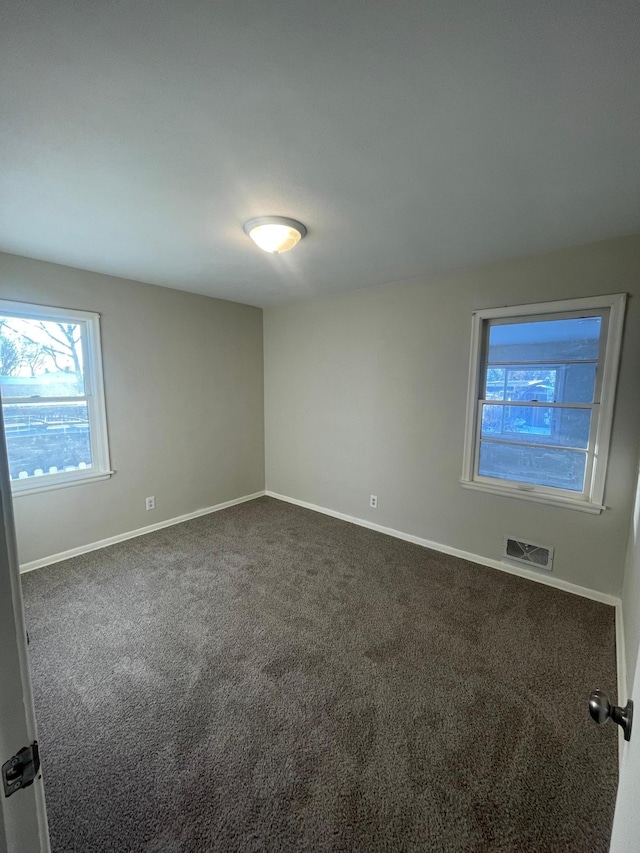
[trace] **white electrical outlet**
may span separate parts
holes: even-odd
[[[151,496],[146,498],[145,506],[147,511],[156,509],[155,508],[155,496]]]
[[[378,500],[376,495],[370,495],[370,507],[376,509],[377,507],[377,500]]]

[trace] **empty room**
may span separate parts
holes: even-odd
[[[546,3],[448,0],[338,0],[76,2],[7,0],[1,29],[0,284],[0,657],[0,853],[418,853],[640,851],[640,731],[634,731],[633,702],[640,700],[640,62],[640,6],[627,0]]]

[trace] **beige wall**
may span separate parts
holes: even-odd
[[[262,311],[256,308],[9,255],[0,255],[0,298],[100,312],[111,465],[117,473],[109,480],[14,499],[20,559],[24,563],[264,489]],[[156,497],[156,511],[145,512],[145,496]]]
[[[265,310],[265,358],[267,489],[490,558],[499,558],[503,535],[511,534],[556,546],[555,576],[605,592],[620,593],[635,480],[640,413],[640,308],[636,297],[629,301],[606,498],[609,509],[599,517],[461,489],[460,482],[471,312],[475,308],[625,291],[640,296],[640,235],[481,269],[437,281],[395,284],[326,299],[304,301]],[[262,350],[262,317],[259,309],[0,253],[0,297],[100,312],[102,319],[103,354],[112,467],[118,472],[110,480],[15,499],[21,562],[27,562],[263,489],[264,485]],[[143,498],[156,496],[157,510],[146,513]],[[369,510],[368,495],[378,494],[379,510]],[[199,411],[196,419],[180,416],[191,407]]]
[[[386,286],[320,300],[304,301],[265,310],[266,489],[487,557],[499,559],[503,537],[509,534],[556,547],[554,575],[602,592],[618,594],[621,589],[636,467],[640,405],[640,235],[492,266],[434,281],[416,281]],[[626,291],[630,293],[605,502],[609,509],[599,516],[465,490],[460,486],[471,317],[473,309]],[[368,509],[369,494],[378,494],[379,509]]]

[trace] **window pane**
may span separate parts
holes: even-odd
[[[505,390],[506,370],[503,368],[496,368],[488,367],[486,375],[484,399],[489,400],[505,400]]]
[[[557,368],[537,368],[510,366],[506,368],[488,368],[485,389],[485,399],[500,400],[552,402],[556,402],[558,373]]]
[[[482,407],[482,438],[501,439],[585,449],[588,445],[591,416],[591,410],[585,409],[516,406],[489,404]]]
[[[87,403],[48,404],[39,403],[27,404],[10,404],[3,407],[10,474],[13,479],[34,478],[67,470],[91,468],[92,463]]]
[[[0,314],[0,386],[4,397],[64,397],[85,395],[81,341],[82,325],[78,323],[63,323],[17,318]]]
[[[489,442],[480,442],[479,475],[581,492],[583,491],[587,456],[584,452],[569,450],[558,450],[541,447],[520,447]]]
[[[592,403],[594,399],[596,372],[596,364],[587,362],[583,364],[560,364],[551,366],[537,367],[522,365],[511,365],[499,368],[487,367],[484,400],[499,400],[549,402]]]
[[[602,321],[599,317],[489,325],[489,348],[488,359],[489,363],[517,364],[521,362],[554,361],[597,360]]]
[[[556,397],[557,370],[525,369],[521,370],[509,368],[506,372],[506,400],[523,401],[554,402]]]
[[[565,402],[576,403],[583,402],[590,403],[594,402],[594,397],[596,377],[596,363],[591,363],[566,365],[563,369],[563,374],[556,402]]]

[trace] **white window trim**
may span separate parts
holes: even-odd
[[[472,318],[471,351],[468,384],[463,470],[460,481],[463,487],[484,492],[597,514],[606,508],[603,503],[607,464],[609,451],[627,294],[614,294],[602,296],[479,310],[474,312]],[[484,324],[487,320],[580,311],[591,311],[609,308],[609,313],[600,399],[600,410],[593,448],[593,466],[589,493],[585,495],[573,495],[568,491],[513,481],[497,480],[495,484],[479,478],[475,473],[478,442],[480,386],[483,369],[482,349]]]
[[[110,468],[100,330],[100,317],[98,313],[4,300],[0,300],[0,315],[8,315],[23,319],[46,320],[56,322],[80,322],[84,325],[82,335],[85,394],[88,404],[92,460],[92,468],[61,472],[11,481],[13,498],[108,479],[114,473]]]

